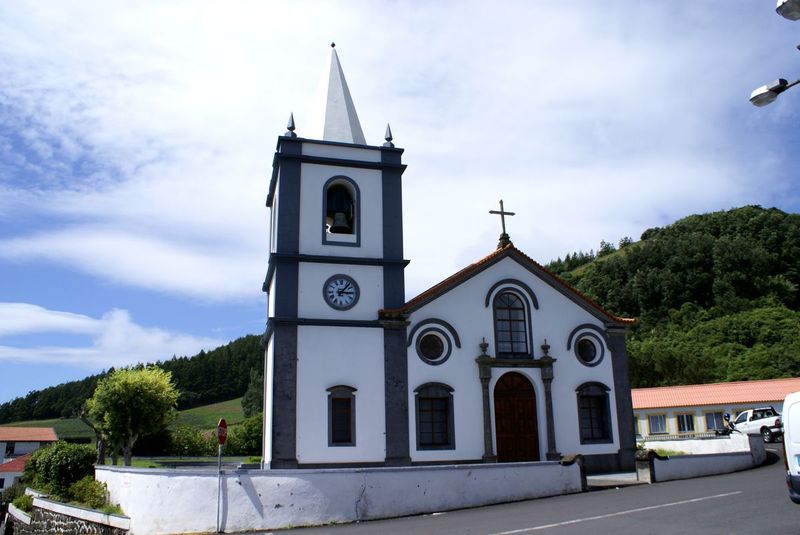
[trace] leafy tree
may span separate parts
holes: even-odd
[[[99,382],[92,398],[87,401],[88,414],[99,426],[104,436],[113,444],[114,450],[122,450],[125,466],[130,466],[133,446],[140,436],[164,429],[173,417],[179,393],[174,387],[170,373],[155,367],[139,368],[117,370]]]
[[[180,425],[171,430],[170,449],[170,453],[174,455],[183,456],[196,456],[211,455],[215,453],[215,447],[216,441],[211,434],[205,434],[193,426],[187,425]]]
[[[264,390],[264,386],[263,375],[256,369],[251,369],[248,387],[242,399],[241,403],[245,417],[249,417],[259,412],[263,412]]]
[[[231,455],[253,455],[261,453],[263,438],[263,413],[258,413],[246,419],[240,424],[230,430],[225,447],[226,452]]]

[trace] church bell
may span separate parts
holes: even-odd
[[[351,228],[347,221],[346,213],[340,212],[334,213],[333,221],[330,228],[330,233],[341,233],[346,234],[351,233]]]

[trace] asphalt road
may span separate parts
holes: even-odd
[[[484,535],[551,534],[556,535],[579,534],[748,534],[800,534],[800,507],[789,500],[784,479],[782,444],[768,445],[772,464],[733,474],[612,489],[471,509],[396,519],[291,530],[298,535],[407,535],[479,534]]]

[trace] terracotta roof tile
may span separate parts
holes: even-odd
[[[619,317],[609,313],[585,295],[537,262],[523,253],[512,244],[496,250],[483,258],[459,271],[411,299],[402,307],[395,309],[384,309],[378,312],[383,317],[389,317],[403,315],[413,311],[433,299],[455,287],[492,264],[507,256],[514,256],[523,263],[527,263],[547,276],[556,284],[578,297],[591,307],[613,321],[623,324],[630,324],[635,323],[635,319]]]
[[[57,441],[58,439],[54,429],[50,427],[22,427],[0,426],[0,442],[14,441],[17,442],[38,442]]]
[[[642,409],[713,405],[744,404],[750,403],[757,404],[783,400],[788,393],[800,391],[800,378],[788,378],[767,380],[720,383],[697,385],[645,388],[631,389],[634,410]]]
[[[10,461],[4,463],[0,463],[0,473],[5,472],[23,472],[25,465],[32,455],[33,454],[29,453],[16,458]]]

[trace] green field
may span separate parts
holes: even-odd
[[[202,430],[215,429],[220,418],[225,418],[228,425],[235,425],[244,420],[244,416],[241,405],[241,397],[231,400],[194,408],[178,412],[177,417],[173,425],[190,425]],[[4,425],[19,427],[53,427],[58,437],[62,439],[83,439],[87,438],[94,439],[94,432],[80,420],[76,418],[53,419],[21,422]]]
[[[220,418],[224,418],[228,425],[234,425],[239,423],[244,420],[244,416],[241,404],[241,397],[235,399],[204,406],[194,408],[179,412],[175,424],[178,425],[185,424],[204,430],[215,429]]]
[[[76,418],[61,418],[59,419],[52,419],[21,422],[4,425],[11,427],[50,427],[54,428],[58,437],[62,439],[87,438],[94,439],[94,432],[85,424],[80,420]]]

